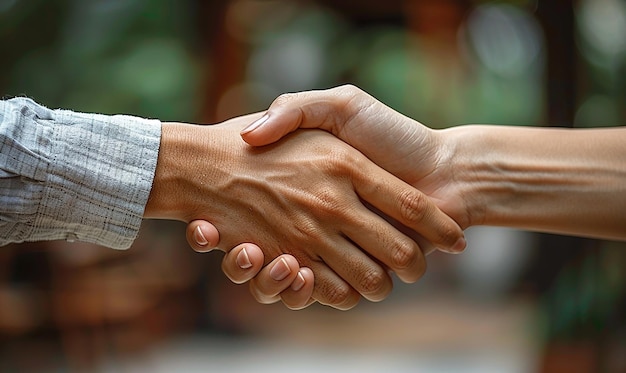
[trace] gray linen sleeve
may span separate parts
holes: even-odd
[[[154,177],[161,135],[161,122],[123,115],[112,116],[80,113],[65,110],[50,110],[25,97],[0,102],[0,245],[16,242],[64,239],[70,241],[76,240],[100,244],[114,249],[127,249],[137,236]]]

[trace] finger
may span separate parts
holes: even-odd
[[[433,244],[425,239],[420,235],[416,232],[399,223],[394,221],[389,217],[385,217],[385,219],[390,221],[394,227],[414,241],[419,247],[424,256],[427,256],[434,252],[438,250]]]
[[[320,128],[334,133],[337,128],[350,116],[350,110],[346,110],[351,97],[348,93],[355,94],[361,91],[354,87],[349,88],[345,86],[326,90],[283,94],[276,98],[264,116],[257,120],[241,131],[242,138],[249,144],[255,146],[267,145],[277,141],[289,133],[299,128]]]
[[[289,308],[293,310],[297,310],[305,308],[314,303],[316,301],[312,298],[314,287],[314,275],[312,270],[303,266],[298,271],[293,281],[289,284],[285,280],[280,287],[269,290],[272,293],[280,290],[276,295],[269,294],[267,289],[273,287],[269,278],[263,278],[268,274],[267,272],[259,274],[255,281],[250,281],[250,291],[257,300],[262,300],[262,303],[272,303],[280,299]],[[263,290],[259,286],[260,282],[265,284]],[[284,286],[288,286],[281,290]]]
[[[359,277],[359,286],[357,290],[366,298],[373,301],[379,301],[385,298],[393,286],[386,268],[396,273],[401,280],[408,283],[413,283],[423,276],[427,267],[423,253],[418,243],[397,229],[389,222],[364,206],[357,200],[351,210],[355,214],[359,216],[357,223],[342,226],[342,233],[346,236],[365,252],[387,267],[373,267],[368,261],[358,261],[350,264],[353,271],[346,274],[340,268],[332,268],[349,281],[354,276]]]
[[[357,169],[361,170],[354,176],[354,184],[357,194],[364,200],[407,227],[414,230],[437,247],[446,252],[461,252],[465,246],[465,241],[463,231],[459,225],[451,218],[440,210],[429,197],[410,185],[395,177],[371,162],[367,159],[362,166]]]
[[[186,232],[186,239],[190,246],[197,252],[207,252],[216,248],[219,242],[219,233],[216,227],[207,221],[201,220],[194,220],[187,225]]]
[[[360,293],[353,288],[349,283],[339,276],[324,263],[317,262],[308,265],[315,274],[315,284],[313,292],[313,299],[322,304],[341,310],[349,310],[357,305],[361,297]]]
[[[263,266],[264,260],[264,255],[262,251],[257,245],[249,243],[245,243],[237,246],[225,254],[222,261],[222,269],[226,276],[233,282],[239,284],[246,282],[254,278],[259,272]]]
[[[298,276],[300,267],[298,261],[292,256],[284,253],[275,259],[262,269],[255,277],[250,280],[250,290],[254,298],[259,302],[265,304],[274,303],[280,299],[279,294],[284,290],[289,288]],[[299,278],[295,283],[298,284]]]
[[[295,271],[296,275],[291,283],[287,279],[280,281],[271,278],[271,270],[259,273],[263,265],[264,256],[261,249],[255,244],[240,244],[225,254],[222,263],[222,269],[229,279],[235,283],[242,283],[250,281],[250,287],[254,294],[256,299],[265,304],[274,303],[281,299],[288,308],[296,310],[304,308],[315,302],[312,298],[314,283],[314,274],[309,268],[298,268],[291,255],[284,254],[268,265],[282,264],[281,258],[286,259],[290,271]]]
[[[388,223],[362,206],[362,211],[353,212],[361,220],[365,214],[370,215],[365,226],[360,224],[355,230],[357,235],[362,234],[366,238],[362,240],[363,246],[355,247],[354,243],[344,239],[342,243],[336,244],[336,250],[321,254],[322,258],[334,272],[357,292],[365,298],[371,301],[377,302],[387,298],[393,287],[393,283],[387,269],[369,255],[371,251],[384,252],[386,248],[380,245],[381,240],[387,241],[387,237],[382,237],[388,232],[381,232],[381,228],[376,224],[389,227],[389,231],[394,230]],[[335,305],[341,303],[341,290],[348,290],[335,286],[335,288],[324,288],[326,297]],[[336,279],[323,277],[315,270],[317,282],[326,281],[333,284],[337,284]],[[370,224],[370,219],[376,220],[375,224]],[[419,251],[414,242],[415,250]],[[412,242],[409,238],[405,240]],[[396,231],[395,233],[401,235]]]
[[[285,306],[293,310],[304,309],[316,301],[312,298],[314,287],[314,275],[312,270],[306,267],[301,267],[296,277],[289,287],[280,293],[280,297]]]

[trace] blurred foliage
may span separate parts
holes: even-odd
[[[625,125],[626,119],[626,36],[626,2],[618,0],[594,1],[587,0],[580,3],[576,13],[577,29],[576,38],[583,60],[585,71],[588,76],[584,83],[586,88],[581,95],[581,104],[576,114],[575,125],[579,127],[595,127]]]
[[[52,107],[60,107],[89,112],[126,113],[169,120],[193,120],[198,103],[196,87],[199,76],[199,69],[190,49],[193,34],[190,28],[192,12],[180,2],[173,0],[63,0],[47,1],[43,0],[21,1],[5,1],[6,5],[0,8],[0,40],[4,55],[0,67],[3,72],[0,84],[3,95],[26,95]]]
[[[436,127],[472,122],[520,124],[536,124],[543,115],[543,60],[541,35],[537,23],[527,10],[507,4],[496,5],[488,4],[476,8],[469,17],[473,24],[458,24],[458,46],[455,40],[436,40],[440,35],[424,34],[409,29],[406,24],[396,22],[355,24],[328,9],[304,2],[297,10],[274,13],[270,9],[294,7],[293,3],[273,0],[266,11],[260,10],[257,17],[249,17],[247,25],[236,24],[235,28],[248,30],[237,34],[238,38],[251,45],[251,56],[248,62],[247,83],[259,87],[257,101],[269,102],[280,93],[327,87],[347,82],[358,85],[394,109]],[[509,33],[501,37],[492,37],[494,28],[500,28]],[[262,7],[253,1],[239,1]],[[245,14],[240,5],[235,11]],[[244,16],[232,17],[240,21]],[[497,62],[508,61],[508,66]]]
[[[211,103],[203,102],[200,82],[209,76],[212,60],[198,57],[198,5],[201,1],[159,0],[0,0],[0,95],[7,96],[26,95],[46,105],[90,112],[133,114],[165,120],[194,121],[201,105],[216,105],[227,96],[238,103],[235,108],[250,111],[264,109],[279,93],[324,88],[348,82],[359,86],[393,108],[434,128],[466,123],[490,123],[536,125],[546,120],[546,55],[544,35],[535,15],[537,0],[430,2],[434,4],[457,3],[469,8],[456,23],[430,25],[430,29],[419,28],[432,18],[415,10],[388,19],[356,22],[314,1],[269,0],[240,0],[227,2],[224,29],[216,32],[217,38],[228,35],[240,48],[245,72],[229,71],[234,76]],[[540,305],[545,318],[545,339],[594,339],[624,328],[624,303],[626,288],[624,243],[601,243],[574,262],[566,264],[540,298]],[[626,117],[626,2],[619,0],[580,0],[576,9],[576,38],[581,65],[577,84],[579,103],[575,118],[575,126],[625,125]]]
[[[543,295],[541,300],[546,323],[545,328],[547,340],[606,339],[613,333],[618,333],[624,329],[624,315],[626,311],[626,275],[623,270],[623,265],[626,261],[625,244],[617,242],[605,242],[600,249],[587,252],[576,260],[566,265],[561,271],[553,284]]]

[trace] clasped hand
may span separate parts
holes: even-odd
[[[370,107],[380,103],[360,91],[355,100],[353,86],[333,90],[280,96],[264,116],[260,114],[236,118],[218,125],[201,127],[181,124],[164,124],[162,151],[166,154],[179,151],[176,157],[159,158],[156,178],[163,174],[169,183],[158,182],[150,201],[166,201],[159,209],[168,210],[171,218],[190,222],[187,238],[198,252],[214,246],[227,252],[223,266],[225,272],[236,282],[245,281],[262,269],[258,261],[264,256],[271,267],[282,266],[289,275],[272,286],[280,276],[272,276],[271,270],[262,270],[251,284],[255,297],[262,302],[273,302],[281,297],[290,308],[301,308],[315,301],[342,309],[352,308],[362,296],[371,301],[383,300],[389,293],[393,283],[387,271],[394,271],[404,282],[414,282],[422,276],[426,267],[424,254],[438,248],[451,252],[461,252],[465,245],[461,227],[439,207],[447,207],[454,214],[454,205],[437,204],[416,187],[425,188],[434,198],[445,196],[445,188],[430,182],[428,176],[437,172],[437,162],[414,162],[423,158],[413,150],[422,148],[428,156],[428,148],[415,146],[416,136],[421,136],[424,144],[437,139],[425,137],[412,126],[402,127],[405,117],[385,107],[383,111]],[[299,127],[322,128],[367,151],[363,154],[337,138],[321,131],[293,131]],[[301,288],[288,285],[296,279],[309,285]],[[392,137],[385,131],[404,131],[404,136]],[[222,240],[206,221],[211,221],[221,234]],[[244,140],[253,145],[273,145],[253,147],[243,142],[240,136],[242,129]],[[365,117],[371,125],[360,132]],[[297,264],[311,270],[298,271]]]
[[[263,172],[271,172],[273,166],[298,170],[298,165],[319,165],[309,170],[284,174],[279,178],[257,179],[276,187],[277,194],[266,201],[282,206],[282,210],[268,207],[266,220],[246,221],[264,228],[244,237],[260,244],[260,248],[249,243],[245,251],[238,245],[235,263],[246,255],[251,263],[263,257],[273,258],[280,253],[292,253],[296,258],[283,254],[261,271],[260,263],[248,271],[230,271],[235,266],[230,255],[225,256],[225,272],[235,280],[248,279],[258,273],[250,283],[253,294],[262,302],[281,300],[291,308],[301,308],[315,300],[345,309],[355,303],[348,286],[372,300],[381,300],[392,286],[382,270],[393,270],[405,281],[414,281],[424,272],[424,255],[436,247],[443,251],[460,252],[465,245],[461,230],[473,225],[488,225],[615,240],[626,240],[625,151],[626,132],[623,127],[588,129],[540,128],[493,125],[463,125],[441,130],[433,130],[391,109],[356,87],[344,86],[327,90],[281,95],[263,116],[241,131],[242,138],[252,146],[264,146],[248,153],[250,159],[265,162],[267,156],[293,158],[293,162],[269,162]],[[218,221],[218,228],[232,238],[232,219]],[[313,132],[306,133],[298,128],[318,128],[331,133],[344,142]],[[201,232],[212,227],[207,221],[196,221],[189,226]],[[286,280],[277,281],[276,272],[292,273]],[[311,272],[304,267],[298,269],[298,263],[317,266]],[[272,225],[282,220],[285,228],[279,231]],[[394,227],[387,225],[370,212],[376,212]],[[305,182],[297,182],[293,176],[301,173]],[[311,222],[310,229],[301,230],[302,223]],[[325,264],[337,277],[327,275]],[[363,153],[359,154],[344,144],[349,144]],[[314,163],[326,157],[329,162]]]

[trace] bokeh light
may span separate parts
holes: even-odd
[[[552,113],[564,111],[578,128],[626,124],[626,3],[622,0],[581,0],[574,2],[526,0],[493,1],[435,0],[223,0],[0,0],[1,90],[3,96],[29,96],[48,106],[103,113],[123,113],[165,120],[208,124],[265,109],[280,93],[326,88],[346,83],[357,85],[394,109],[435,129],[470,123],[540,126],[559,120]],[[279,305],[257,305],[244,286],[233,286],[220,272],[221,253],[197,254],[188,249],[181,224],[147,221],[134,247],[125,253],[84,244],[59,242],[9,246],[0,250],[0,371],[62,372],[67,371],[232,371],[429,372],[521,372],[625,371],[626,329],[624,322],[626,249],[622,243],[544,235],[503,228],[470,228],[468,250],[458,257],[436,253],[428,257],[428,273],[416,284],[395,283],[393,293],[382,303],[363,302],[348,313],[317,305],[295,313]],[[555,86],[573,102],[573,110],[549,96]],[[554,67],[572,67],[570,80],[555,79]],[[568,56],[553,53],[555,44],[574,48]]]

